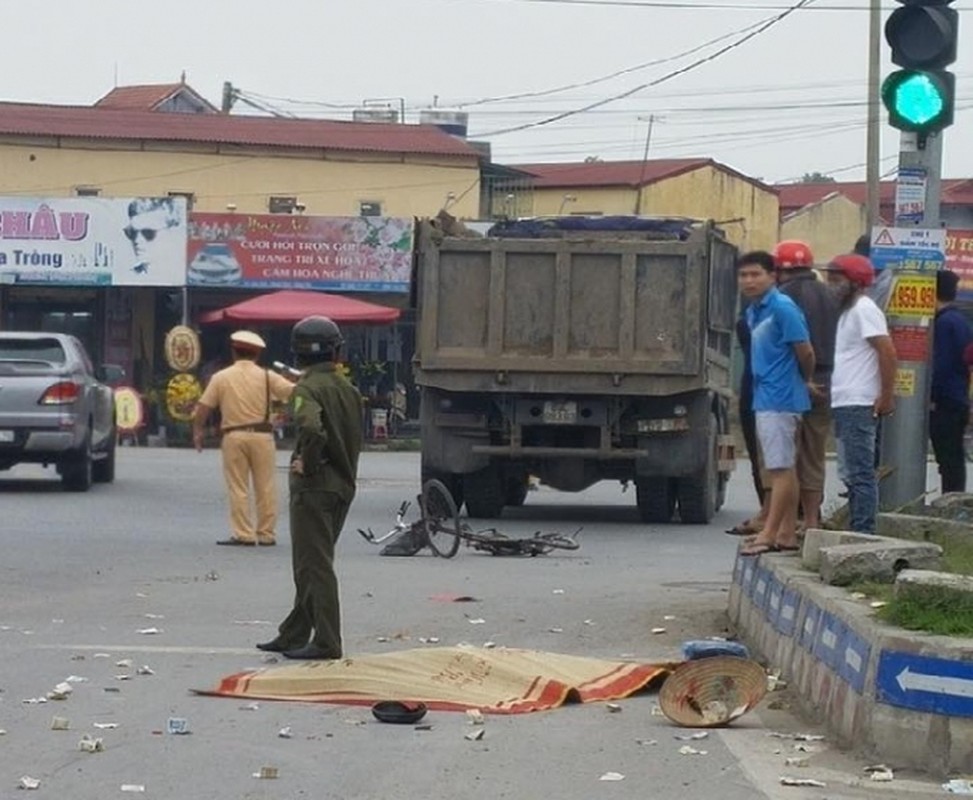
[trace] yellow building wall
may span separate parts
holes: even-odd
[[[50,140],[38,139],[32,144],[0,140],[0,194],[72,196],[79,186],[99,187],[102,196],[163,196],[170,192],[186,192],[195,195],[195,210],[219,212],[234,204],[239,212],[267,213],[269,196],[296,196],[305,206],[307,215],[358,216],[360,202],[380,202],[385,216],[428,216],[439,212],[452,192],[456,199],[449,202],[449,211],[457,217],[477,218],[479,213],[479,166],[476,159],[407,156],[288,151],[282,155],[259,149],[187,145],[176,151],[171,147],[145,145],[147,149],[136,149],[132,143],[64,141],[56,148]]]
[[[581,187],[580,188],[534,189],[533,214],[539,216],[582,214],[615,214],[622,215],[634,213],[637,199],[636,189],[627,187]],[[565,194],[577,199],[565,202]]]
[[[801,239],[809,244],[817,264],[825,265],[837,255],[851,251],[857,239],[867,228],[867,216],[865,208],[842,195],[838,195],[803,209],[781,222],[781,237],[787,239]]]
[[[686,216],[721,221],[721,227],[732,242],[742,250],[772,249],[778,240],[779,226],[779,203],[776,193],[710,165],[643,187],[642,214]]]

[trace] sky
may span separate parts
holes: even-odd
[[[88,105],[118,84],[177,82],[184,71],[187,82],[218,106],[225,80],[262,105],[292,115],[346,119],[365,101],[405,105],[407,122],[418,121],[420,110],[431,106],[468,111],[470,137],[490,141],[495,161],[511,164],[561,161],[641,159],[648,138],[650,157],[710,157],[767,182],[791,181],[815,170],[845,181],[864,179],[868,0],[815,0],[720,56],[656,85],[646,86],[739,40],[761,22],[782,14],[794,0],[282,0],[276,4],[249,0],[166,0],[162,2],[47,0],[43,3],[7,3],[1,35],[5,68],[0,76],[0,100]],[[957,74],[957,116],[945,139],[944,176],[973,178],[973,45],[967,35],[952,70]],[[899,134],[886,124],[883,108],[881,173],[894,175]],[[625,93],[630,96],[547,124],[536,123]],[[883,38],[883,75],[893,70]],[[962,18],[973,0],[956,0]],[[883,20],[896,3],[884,0]],[[259,113],[239,104],[234,113]]]

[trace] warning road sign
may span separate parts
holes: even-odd
[[[905,228],[878,226],[872,229],[871,258],[876,270],[891,268],[897,270],[916,271],[920,272],[936,271],[945,267],[946,229]]]

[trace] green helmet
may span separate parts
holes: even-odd
[[[344,342],[340,329],[331,319],[323,316],[309,316],[296,323],[291,332],[291,350],[296,355],[318,356],[336,352]]]

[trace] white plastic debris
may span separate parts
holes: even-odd
[[[781,679],[779,670],[767,675],[767,688],[768,692],[774,692],[783,689],[787,687],[787,682]]]
[[[664,615],[664,618],[663,616],[664,621],[672,621],[676,620],[676,616],[672,615]]]
[[[5,736],[7,733],[8,732],[4,729],[0,728],[0,736]]]
[[[53,716],[51,723],[51,730],[68,730],[70,724],[68,719],[63,717],[57,716]]]
[[[147,613],[143,615],[145,618],[155,620],[161,620],[165,618],[164,615],[151,613]]]
[[[136,592],[136,597],[143,598],[147,598],[150,596],[146,593],[140,592]]]
[[[871,771],[870,780],[876,782],[892,782],[894,779],[894,773],[891,769],[887,769]]]
[[[153,670],[147,665],[143,665],[137,669],[137,675],[144,676],[151,676],[155,674]]]
[[[262,766],[258,772],[252,774],[253,777],[259,779],[277,779],[279,776],[279,771],[277,767],[271,766]]]
[[[205,581],[217,581],[220,577],[218,573],[214,569],[205,575]]]
[[[478,741],[483,739],[485,734],[485,729],[481,727],[464,735],[464,739],[471,741]]]
[[[93,723],[93,725],[96,729],[105,730],[115,729],[119,727],[119,723],[116,722],[100,723]]]
[[[251,711],[257,711],[260,707],[259,703],[254,702],[246,705],[240,706],[240,710]]]
[[[145,785],[127,784],[123,784],[120,788],[121,792],[144,793],[145,791]]]
[[[887,601],[873,601],[868,604],[873,609],[881,609],[887,605]]]
[[[127,669],[132,667],[134,663],[132,659],[123,659],[116,662],[115,665],[116,667],[123,668]]]
[[[605,707],[609,713],[618,713],[622,711],[622,705],[615,703],[607,703]]]
[[[287,726],[282,728],[278,732],[278,737],[284,739],[291,739],[293,736],[291,727]]]
[[[65,682],[57,684],[53,690],[47,693],[47,698],[51,700],[66,700],[73,691],[73,687],[69,684]]]
[[[466,709],[466,715],[471,725],[483,725],[485,722],[484,714],[478,709]]]
[[[781,785],[792,787],[803,787],[826,788],[826,784],[821,781],[813,779],[782,776],[779,779]]]
[[[596,624],[594,620],[590,619],[585,619],[583,622],[584,625],[589,626],[593,626]]]
[[[599,781],[615,782],[625,780],[625,776],[623,774],[616,772],[607,772],[600,776]]]
[[[552,627],[548,629],[548,632],[558,634],[563,633],[563,628],[559,627]]]
[[[115,679],[121,681],[127,681],[131,679],[131,675],[127,674],[119,674],[115,676]]]
[[[91,657],[94,659],[107,659],[111,657],[112,656],[108,653],[96,653]]]
[[[469,624],[476,625],[485,624],[486,620],[482,618],[472,618],[468,620]]]
[[[188,720],[184,718],[171,717],[167,719],[167,732],[171,735],[186,735],[191,734],[191,731]]]
[[[794,733],[772,732],[767,735],[772,738],[785,739],[800,742],[811,742],[822,741],[826,738],[822,735],[820,735],[801,733]]]
[[[65,679],[65,683],[84,683],[88,682],[88,678],[75,675],[71,675]]]
[[[40,780],[28,776],[24,776],[20,778],[18,786],[20,789],[31,790],[35,790],[39,788],[40,784]]]
[[[162,629],[154,627],[150,627],[148,628],[140,629],[136,632],[142,635],[157,635],[162,633],[164,631]]]
[[[969,779],[954,779],[942,784],[942,788],[948,793],[964,795],[973,795],[973,782]]]
[[[93,738],[86,734],[85,734],[79,742],[78,749],[83,752],[92,753],[97,753],[105,751],[102,738]]]
[[[552,589],[552,594],[557,595],[561,595],[565,594],[565,590],[563,589],[554,589],[553,591]]]
[[[483,643],[482,647],[485,649],[495,649],[497,645],[496,644],[496,643],[492,641],[488,641]]]
[[[853,599],[858,600],[862,600],[866,599],[867,595],[861,592],[851,592],[850,595]]]
[[[658,745],[658,741],[653,739],[637,739],[636,743],[641,746],[654,746]]]
[[[681,741],[691,741],[702,740],[708,738],[709,732],[703,731],[687,735],[675,735],[674,738]]]
[[[684,745],[678,751],[680,755],[688,755],[692,756],[699,755],[704,756],[708,754],[708,751],[703,750],[699,750],[689,745]]]
[[[386,643],[390,641],[389,637],[385,636],[378,636],[376,639],[377,642],[382,643]]]
[[[797,767],[801,768],[808,767],[810,762],[808,758],[804,757],[787,757],[785,760],[785,766],[792,767]]]

